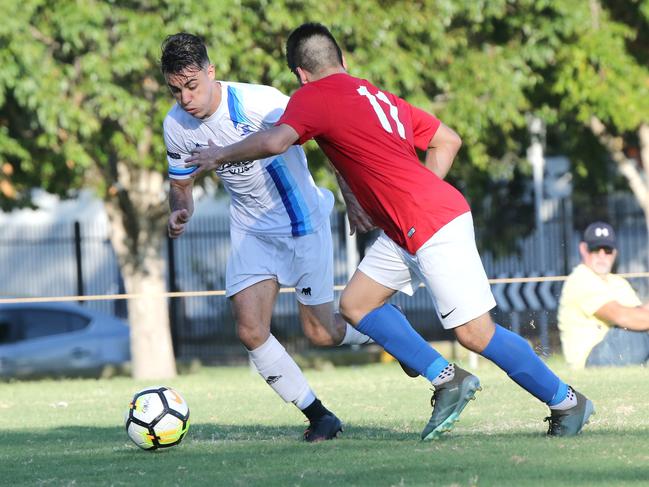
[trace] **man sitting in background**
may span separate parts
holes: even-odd
[[[649,303],[643,305],[634,290],[626,279],[611,273],[617,254],[616,236],[612,226],[603,222],[594,222],[587,227],[578,248],[583,261],[572,272],[564,284],[559,305],[558,317],[563,353],[568,364],[574,368],[597,366],[619,366],[645,363],[649,357]]]

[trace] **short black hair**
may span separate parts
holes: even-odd
[[[316,73],[323,68],[334,66],[343,65],[342,52],[331,32],[323,25],[319,23],[304,23],[293,31],[288,37],[286,45],[286,56],[289,69],[297,76],[297,67],[300,67],[312,73]]]
[[[163,75],[177,74],[188,68],[204,69],[210,62],[205,44],[202,39],[192,34],[181,32],[169,36],[164,40],[161,46],[161,70]]]

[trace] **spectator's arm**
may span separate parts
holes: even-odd
[[[622,305],[616,301],[610,301],[604,305],[595,312],[595,316],[601,320],[605,321],[621,328],[636,331],[644,331],[649,330],[649,310],[645,307],[631,307]]]

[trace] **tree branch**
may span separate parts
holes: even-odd
[[[633,159],[629,159],[623,151],[623,141],[622,137],[611,135],[602,121],[593,115],[590,120],[590,128],[599,141],[608,151],[611,157],[615,162],[620,173],[626,177],[633,192],[638,202],[646,212],[647,206],[647,184],[639,170]],[[643,173],[647,173],[646,166]]]

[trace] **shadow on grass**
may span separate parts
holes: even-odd
[[[511,430],[502,432],[460,431],[456,429],[434,442],[420,442],[418,432],[389,428],[373,427],[351,424],[346,426],[338,438],[346,441],[357,441],[370,442],[374,441],[405,442],[420,444],[442,444],[450,441],[481,440],[508,441],[519,439],[565,442],[593,441],[602,442],[611,437],[620,438],[631,441],[635,438],[641,441],[649,441],[649,428],[636,428],[632,430],[599,427],[594,430],[586,430],[576,438],[548,438],[541,427],[538,432],[523,432]],[[65,426],[49,429],[10,431],[0,431],[0,452],[7,448],[16,449],[33,446],[42,446],[54,443],[60,444],[95,445],[111,442],[115,445],[129,442],[123,427],[106,428],[98,427]],[[244,442],[292,442],[301,440],[303,432],[307,425],[305,421],[304,426],[288,425],[227,425],[211,423],[191,424],[185,442],[226,442],[231,443]]]
[[[130,443],[123,428],[74,427],[0,432],[0,462],[7,485],[60,485],[74,483],[81,485],[130,485],[155,480],[155,485],[382,485],[535,485],[641,485],[649,476],[649,464],[645,450],[649,429],[619,430],[595,429],[575,438],[546,438],[543,433],[456,431],[435,442],[420,442],[418,432],[400,431],[396,429],[350,425],[339,440],[312,445],[300,441],[302,428],[294,425],[228,425],[199,423],[190,426],[188,436],[180,446],[151,453],[142,451]]]

